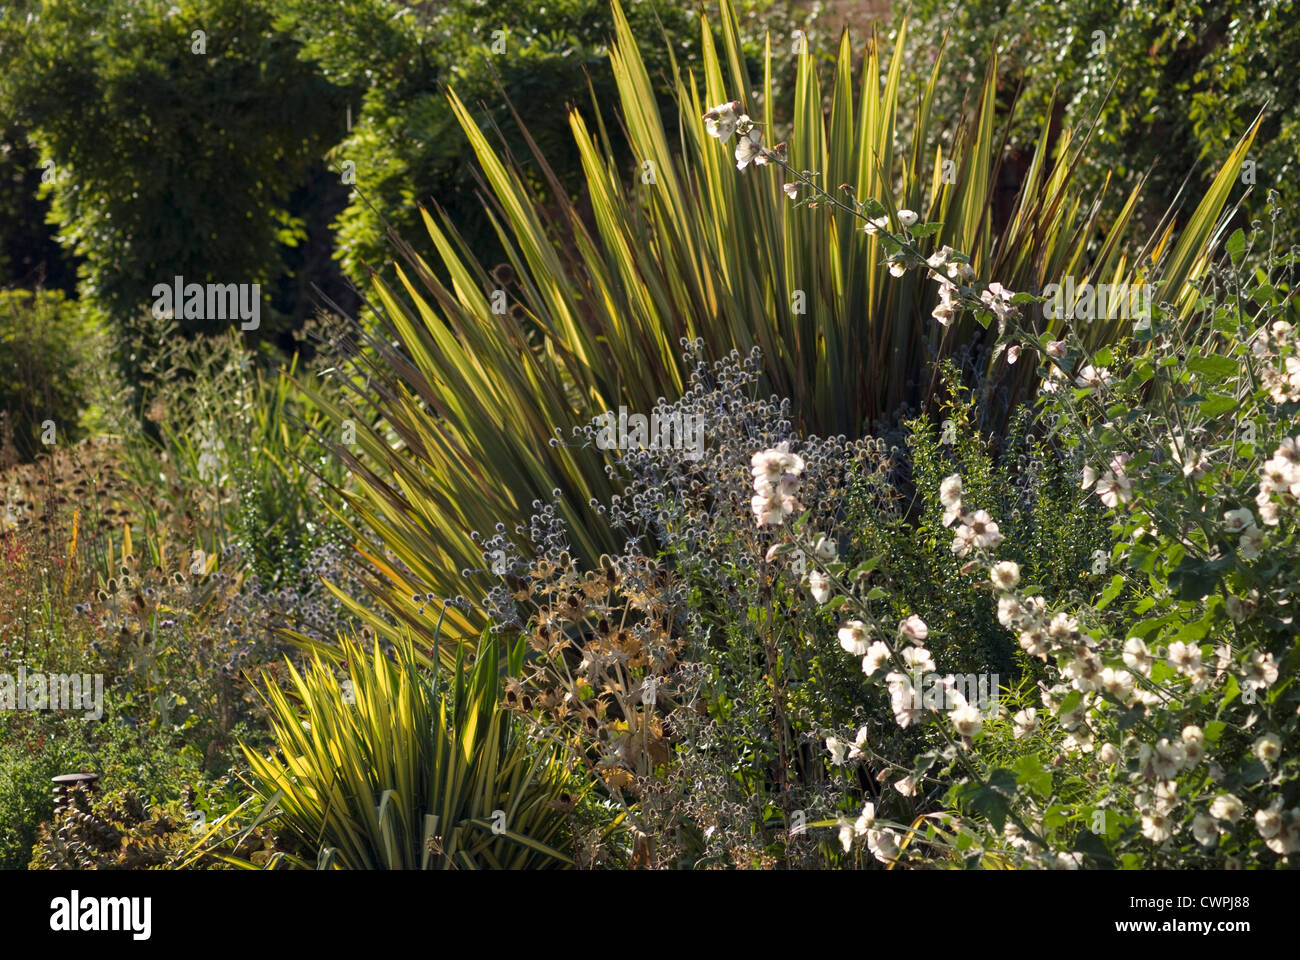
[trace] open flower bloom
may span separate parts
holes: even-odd
[[[1012,291],[1007,290],[999,283],[995,282],[989,284],[987,289],[981,295],[981,301],[993,312],[1000,322],[1005,322],[1010,316],[1018,315],[1018,311],[1010,302],[1014,295]]]
[[[762,133],[747,116],[743,116],[740,125],[743,132],[738,135],[737,143],[735,149],[736,168],[743,171],[751,162],[763,166],[767,161],[761,144],[762,138]]]
[[[1104,388],[1113,382],[1114,378],[1106,367],[1094,367],[1090,364],[1084,366],[1080,371],[1076,382],[1079,387],[1092,388]]]
[[[703,116],[707,134],[726,142],[734,132],[741,116],[739,113],[740,105],[739,101],[733,101],[713,108]]]
[[[1106,470],[1096,482],[1095,487],[1095,492],[1107,507],[1114,508],[1120,504],[1130,502],[1133,498],[1133,490],[1132,483],[1125,474]]]
[[[831,596],[831,585],[827,575],[819,571],[814,570],[809,575],[808,581],[810,592],[818,604],[825,604]]]
[[[905,228],[913,226],[918,220],[918,216],[914,211],[907,209],[898,210],[898,219],[901,225]]]
[[[864,227],[865,232],[873,235],[879,231],[888,227],[889,221],[887,216],[883,216],[878,218],[869,219]]]
[[[869,628],[862,620],[849,620],[838,630],[838,637],[841,647],[848,653],[855,656],[861,656],[867,654],[870,645],[869,636]]]

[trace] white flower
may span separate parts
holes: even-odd
[[[880,862],[888,863],[898,859],[899,848],[892,832],[888,830],[876,830],[872,829],[867,832],[868,847],[871,852]]]
[[[825,742],[827,748],[831,755],[833,765],[839,766],[844,764],[848,746],[847,744],[832,736],[827,738]]]
[[[932,312],[932,317],[942,325],[947,326],[951,323],[956,311],[957,304],[953,297],[958,288],[947,279],[941,277],[937,279],[939,286],[939,300]]]
[[[1263,653],[1256,651],[1250,655],[1245,667],[1245,685],[1256,690],[1266,689],[1271,686],[1277,681],[1279,673],[1272,653]]]
[[[813,545],[813,551],[816,558],[825,563],[835,562],[838,555],[836,543],[832,540],[823,535],[819,535]]]
[[[1014,295],[1012,291],[1007,290],[999,283],[995,282],[989,284],[987,289],[979,295],[981,300],[995,315],[1001,321],[1005,321],[1009,316],[1018,315],[1018,310],[1009,303]]]
[[[1182,767],[1185,759],[1185,752],[1181,744],[1174,743],[1163,737],[1155,746],[1150,759],[1153,772],[1158,779],[1165,780],[1173,779]]]
[[[1079,373],[1076,382],[1079,387],[1094,388],[1102,388],[1107,386],[1115,380],[1107,368],[1094,366],[1090,364],[1084,366]]]
[[[764,450],[753,454],[751,458],[751,472],[754,479],[754,488],[756,493],[767,493],[788,477],[793,478],[799,476],[805,468],[805,463],[799,455],[790,453],[783,442],[781,446]]]
[[[1214,818],[1202,812],[1198,812],[1193,818],[1192,827],[1193,835],[1197,842],[1206,847],[1211,847],[1216,844],[1219,836],[1219,828]]]
[[[867,220],[864,229],[867,233],[873,235],[883,229],[887,228],[889,224],[889,220],[887,216],[880,216],[882,217]]]
[[[1168,816],[1158,812],[1153,812],[1141,817],[1141,833],[1153,842],[1160,843],[1168,839],[1172,834],[1172,829]]]
[[[1133,499],[1132,486],[1131,480],[1123,473],[1117,474],[1107,469],[1096,482],[1095,492],[1107,507],[1114,508],[1121,503],[1127,503]]]
[[[1192,724],[1183,729],[1181,734],[1188,767],[1199,762],[1204,753],[1204,734],[1201,728]]]
[[[850,851],[854,835],[854,825],[842,816],[838,821],[839,830],[838,837],[846,854]]]
[[[739,101],[733,101],[713,108],[703,116],[707,134],[726,142],[735,130],[740,118],[739,113],[740,105]]]
[[[940,484],[939,495],[940,502],[944,507],[953,508],[960,505],[963,491],[960,475],[954,474],[944,479]]]
[[[828,576],[820,571],[813,570],[809,575],[808,582],[810,591],[817,604],[825,604],[831,595],[831,585]]]
[[[1199,645],[1175,641],[1169,645],[1167,660],[1168,664],[1183,674],[1190,674],[1200,666],[1202,654]]]
[[[910,797],[915,794],[917,785],[915,778],[911,774],[894,782],[893,786],[895,790],[903,796]]]
[[[848,653],[855,656],[860,656],[867,653],[869,645],[869,629],[863,621],[857,620],[849,620],[838,630],[838,637],[841,647]]]
[[[905,639],[917,644],[922,643],[928,636],[928,627],[920,617],[913,613],[899,624],[899,633]]]
[[[783,190],[790,199],[797,199],[798,193],[798,185],[794,183],[787,183],[783,185]]]
[[[1280,756],[1281,748],[1281,739],[1275,734],[1270,733],[1260,736],[1254,743],[1252,749],[1258,759],[1266,763],[1272,762]]]
[[[1254,514],[1246,507],[1224,512],[1225,528],[1229,533],[1238,533],[1254,525]]]
[[[917,704],[916,690],[908,677],[895,671],[886,675],[891,698],[891,705],[896,721],[900,727],[905,728],[922,717],[922,710]]]
[[[924,673],[932,672],[937,668],[928,650],[919,646],[908,646],[901,651],[901,657],[910,671]]]
[[[1137,637],[1131,637],[1126,640],[1123,649],[1123,658],[1126,665],[1132,670],[1147,676],[1155,660],[1150,654],[1144,641]]]
[[[1261,549],[1263,545],[1263,532],[1258,527],[1252,526],[1243,532],[1239,540],[1238,554],[1242,559],[1251,560],[1258,558],[1261,554]]]
[[[1059,641],[1067,641],[1073,639],[1078,629],[1078,620],[1061,611],[1053,616],[1048,628],[1048,635]]]
[[[1013,717],[1013,738],[1019,739],[1032,733],[1037,727],[1037,710],[1033,708],[1028,708],[1018,711]]]
[[[1117,748],[1113,743],[1108,742],[1103,744],[1098,753],[1099,758],[1102,763],[1109,766],[1115,762],[1119,756],[1119,752]]]
[[[1209,808],[1210,813],[1215,819],[1235,822],[1240,819],[1244,812],[1244,807],[1240,799],[1233,794],[1225,793],[1217,797],[1211,804]]]
[[[857,732],[855,740],[850,748],[849,755],[849,759],[854,760],[862,759],[866,756],[865,749],[867,742],[868,730],[866,726],[862,726]]]
[[[1010,591],[1018,585],[1020,578],[1019,565],[1012,561],[1003,561],[994,565],[990,571],[990,581],[995,588],[1001,591]]]
[[[887,645],[880,641],[876,641],[866,650],[862,663],[863,672],[868,675],[872,675],[886,665],[890,658],[890,651]]]
[[[1274,837],[1281,831],[1283,825],[1280,807],[1281,798],[1279,797],[1270,807],[1257,810],[1254,816],[1257,830],[1262,838],[1267,839]]]
[[[952,550],[957,556],[965,556],[972,548],[993,549],[1005,539],[1000,533],[998,525],[985,510],[978,510],[966,517],[966,521],[957,528]]]
[[[1090,465],[1085,465],[1082,471],[1081,485],[1081,489],[1087,490],[1097,481],[1098,474],[1095,468]]]
[[[949,712],[949,718],[959,735],[966,737],[974,737],[982,730],[983,719],[978,709],[968,703],[959,706]]]
[[[927,265],[936,270],[941,270],[947,262],[948,258],[953,252],[950,246],[945,245],[927,259]]]
[[[869,801],[864,804],[863,810],[856,822],[854,826],[854,831],[856,835],[861,836],[866,834],[875,820],[875,804]]]
[[[793,513],[799,502],[793,496],[781,496],[774,493],[770,495],[756,495],[751,498],[751,509],[759,526],[768,525],[782,525],[785,518]]]
[[[903,276],[906,272],[907,268],[904,262],[895,260],[888,263],[888,270],[891,276],[898,278]]]
[[[905,228],[910,227],[916,223],[918,219],[918,215],[914,211],[907,209],[898,210],[898,219],[901,225]]]
[[[761,145],[762,133],[758,127],[752,125],[742,134],[738,135],[735,151],[735,156],[737,169],[743,171],[751,162],[764,163],[765,159]],[[746,115],[741,118],[741,124],[751,122]]]
[[[974,277],[974,269],[969,262],[950,258],[947,265],[948,276],[952,279],[957,280],[966,280]]]
[[[1101,671],[1099,679],[1100,685],[1103,690],[1120,700],[1127,703],[1132,694],[1134,683],[1134,677],[1126,670],[1115,670],[1107,666]]]
[[[998,598],[997,618],[1000,624],[1009,629],[1023,616],[1023,609],[1018,599],[1010,595],[1005,595]]]
[[[1067,350],[1065,341],[1058,340],[1049,342],[1046,345],[1045,350],[1048,356],[1054,359],[1063,359],[1066,355]]]

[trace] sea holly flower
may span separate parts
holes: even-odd
[[[741,118],[739,101],[732,101],[710,109],[703,117],[707,134],[717,138],[725,143],[735,131],[738,123]]]

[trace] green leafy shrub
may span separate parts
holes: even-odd
[[[999,88],[1008,96],[1023,84],[1024,113],[1013,124],[1008,142],[1011,166],[1024,166],[1034,151],[1042,119],[1053,117],[1066,128],[1098,118],[1093,145],[1082,158],[1079,178],[1095,190],[1112,173],[1130,187],[1150,172],[1137,219],[1149,233],[1181,190],[1196,196],[1231,152],[1240,134],[1262,111],[1261,133],[1251,155],[1251,178],[1261,189],[1246,207],[1254,217],[1265,214],[1264,188],[1277,190],[1284,200],[1279,227],[1285,243],[1299,239],[1297,158],[1300,154],[1300,73],[1291,52],[1300,41],[1300,10],[1293,0],[1232,0],[1210,4],[1192,0],[1169,0],[1138,4],[1109,0],[1056,3],[1051,0],[922,0],[895,8],[907,11],[920,28],[913,33],[919,62],[946,36],[945,51],[958,77],[966,80],[941,90],[934,107],[939,123],[955,123],[965,88],[979,81],[992,50],[999,57]]]
[[[104,331],[79,304],[56,291],[0,290],[0,410],[5,414],[5,442],[23,462],[49,449],[49,443],[76,442],[97,426],[103,411],[98,405],[103,396],[95,370],[108,346]]]

